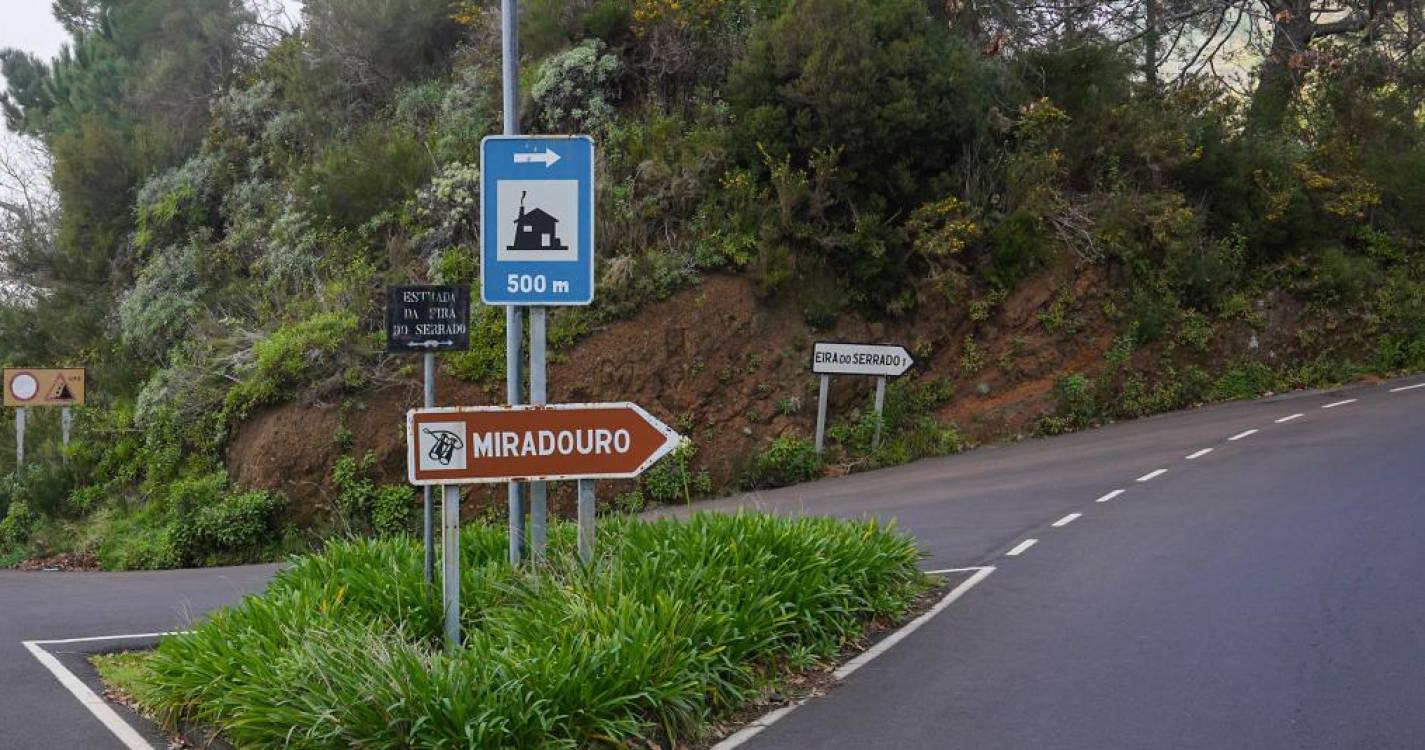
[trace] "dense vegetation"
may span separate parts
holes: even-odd
[[[421,545],[408,538],[337,543],[281,572],[266,593],[215,615],[188,634],[170,637],[142,665],[116,664],[124,689],[168,723],[197,722],[214,726],[240,747],[369,748],[574,748],[642,745],[636,739],[663,739],[669,748],[702,735],[711,719],[724,716],[793,670],[815,667],[855,641],[874,618],[897,619],[926,585],[915,565],[921,554],[907,537],[867,522],[701,514],[686,521],[618,521],[600,537],[605,549],[592,567],[578,563],[570,525],[556,527],[548,567],[511,569],[501,526],[468,525],[462,536],[462,605],[465,648],[443,651],[441,603],[422,579]]]
[[[1165,2],[961,3],[922,0],[526,0],[522,28],[522,123],[528,132],[588,132],[599,138],[600,303],[554,317],[556,346],[721,269],[753,278],[768,304],[793,306],[816,327],[848,314],[899,321],[946,303],[981,322],[1013,291],[1049,268],[1101,275],[1117,339],[1100,366],[1065,378],[1044,433],[1221,397],[1425,366],[1424,144],[1419,12],[1414,3],[1273,1]],[[479,140],[500,127],[498,4],[485,0],[306,0],[300,31],[286,31],[243,0],[66,0],[54,4],[74,43],[52,62],[9,51],[0,54],[9,126],[38,140],[52,160],[52,192],[3,205],[0,241],[7,296],[0,304],[0,360],[8,364],[87,364],[98,384],[66,464],[40,450],[38,464],[0,482],[0,560],[44,549],[83,547],[113,567],[153,567],[266,558],[332,532],[390,532],[410,523],[409,492],[380,485],[361,456],[340,467],[342,494],[314,530],[289,527],[282,497],[232,486],[220,454],[244,418],[293,392],[333,402],[403,378],[402,363],[380,355],[380,289],[390,282],[475,280]],[[897,392],[896,434],[873,456],[865,419],[839,426],[832,438],[873,466],[958,448],[958,436],[926,415],[950,395],[934,384]],[[1287,298],[1300,305],[1295,348],[1277,361],[1223,355],[1213,342],[1238,322],[1263,327],[1262,300]],[[492,385],[502,379],[503,315],[477,306],[473,350],[446,360],[451,375]],[[802,437],[787,435],[750,463],[747,487],[797,481],[819,470]],[[699,473],[687,466],[659,474],[658,497],[686,497]],[[1041,315],[1046,329],[1074,336],[1064,291]],[[963,340],[962,372],[984,367],[976,338]],[[0,463],[12,456],[9,425],[0,426]],[[33,444],[52,445],[52,426],[40,419]],[[1138,350],[1162,355],[1145,371],[1131,357]]]

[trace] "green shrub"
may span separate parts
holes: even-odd
[[[538,109],[538,117],[548,132],[604,134],[613,126],[616,115],[615,107],[619,98],[618,83],[622,73],[622,65],[618,57],[608,51],[607,45],[596,39],[587,40],[546,60],[540,68],[539,77],[530,91]]]
[[[6,514],[0,522],[0,553],[15,549],[29,541],[30,536],[38,522],[38,518],[25,500],[21,499],[10,503]]]
[[[286,498],[279,494],[262,491],[253,491],[225,496],[191,512],[173,526],[168,536],[178,557],[186,564],[203,564],[212,561],[235,562],[250,562],[259,559],[263,549],[274,547],[277,541],[276,516],[286,505]]]
[[[362,457],[344,456],[337,459],[331,473],[332,483],[337,492],[336,507],[347,527],[357,531],[372,531],[381,535],[401,534],[411,530],[414,519],[414,493],[408,485],[378,485],[372,478],[376,457],[374,453],[369,452]]]
[[[690,441],[686,441],[676,450],[649,469],[640,479],[640,485],[647,496],[655,502],[662,504],[677,502],[690,503],[694,497],[707,496],[712,490],[711,478],[706,469],[694,471],[693,464],[697,451],[695,444]]]
[[[341,228],[357,228],[378,214],[408,199],[429,177],[432,167],[431,159],[418,139],[404,130],[377,121],[350,139],[330,145],[298,175],[293,189],[303,211]]]
[[[685,742],[763,690],[769,678],[786,667],[809,668],[835,657],[874,618],[896,619],[926,584],[914,565],[921,555],[910,539],[870,521],[700,514],[684,522],[611,519],[601,526],[599,561],[588,569],[578,562],[571,525],[554,525],[547,565],[514,569],[507,564],[505,530],[500,526],[466,526],[461,536],[463,648],[441,650],[441,604],[423,581],[420,544],[408,538],[331,543],[321,556],[299,558],[277,576],[266,593],[213,615],[189,634],[166,638],[146,667],[138,694],[170,725],[184,719],[212,725],[238,746],[575,748],[606,744],[640,746],[659,737],[670,744]]]
[[[742,479],[744,489],[762,489],[779,487],[807,481],[820,476],[822,467],[821,459],[815,451],[815,447],[810,441],[788,434],[777,438],[763,452],[756,456]]]
[[[839,448],[853,465],[859,468],[877,468],[907,463],[922,458],[952,454],[964,449],[967,442],[955,425],[940,421],[935,412],[954,395],[951,381],[943,379],[924,382],[904,380],[891,383],[887,389],[881,420],[881,443],[873,448],[877,420],[873,409],[867,409],[856,419],[834,424],[828,428],[828,439]]]
[[[1274,375],[1270,367],[1260,361],[1248,360],[1234,363],[1218,377],[1212,388],[1212,398],[1227,400],[1254,398],[1272,389],[1274,382]]]

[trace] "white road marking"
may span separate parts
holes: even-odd
[[[1038,539],[1032,538],[1022,542],[1006,553],[1006,556],[1018,556],[1037,543]]]
[[[1417,389],[1425,387],[1425,382],[1390,389],[1390,393],[1395,393]]]
[[[1304,416],[1304,413],[1296,413],[1291,415],[1275,420],[1276,423],[1280,424],[1289,422]]]
[[[129,750],[157,750],[151,744],[126,722],[101,698],[88,686],[64,666],[58,659],[43,648],[42,644],[51,643],[58,644],[100,640],[114,640],[146,636],[108,636],[99,638],[69,639],[57,641],[25,641],[21,644],[55,676],[57,680]]]
[[[1229,441],[1239,441],[1260,431],[1257,429],[1250,429],[1228,438]]]
[[[843,680],[858,669],[884,653],[901,640],[908,636],[961,597],[995,570],[991,565],[978,568],[948,569],[928,572],[966,572],[972,570],[976,572],[949,592],[926,612],[882,640],[870,649],[843,665],[833,673],[836,680]],[[739,747],[808,701],[803,699],[764,714],[747,726],[714,745],[710,750],[733,750]]]
[[[1185,456],[1186,460],[1194,460],[1213,452],[1214,448],[1206,448]]]
[[[1122,489],[1116,489],[1097,499],[1095,502],[1100,503],[1104,503],[1112,500],[1121,495],[1126,491]]]
[[[1322,406],[1323,409],[1329,409],[1354,403],[1359,399],[1352,398],[1336,402]]]
[[[1137,478],[1136,482],[1147,482],[1167,472],[1167,468],[1160,468]]]
[[[1065,526],[1082,516],[1082,513],[1071,513],[1052,524],[1053,527],[1057,528]]]

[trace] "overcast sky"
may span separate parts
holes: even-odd
[[[51,12],[51,0],[0,0],[0,48],[19,48],[35,54],[47,60],[57,55],[62,44],[68,41],[68,37]],[[282,0],[294,20],[300,17],[300,0]]]

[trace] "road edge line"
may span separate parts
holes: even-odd
[[[974,574],[959,584],[928,610],[880,641],[865,652],[838,668],[832,675],[839,682],[860,668],[884,653],[906,637],[917,630],[996,570],[996,566],[982,566],[976,568],[950,569],[956,571],[976,570]],[[766,713],[745,727],[712,746],[709,750],[734,750],[810,700],[804,699]]]
[[[62,664],[56,657],[41,646],[42,641],[21,641],[22,645],[93,715],[121,742],[130,750],[157,750],[152,745],[110,707],[107,702]],[[117,640],[123,636],[88,639],[72,639],[64,642],[78,642],[88,640]]]

